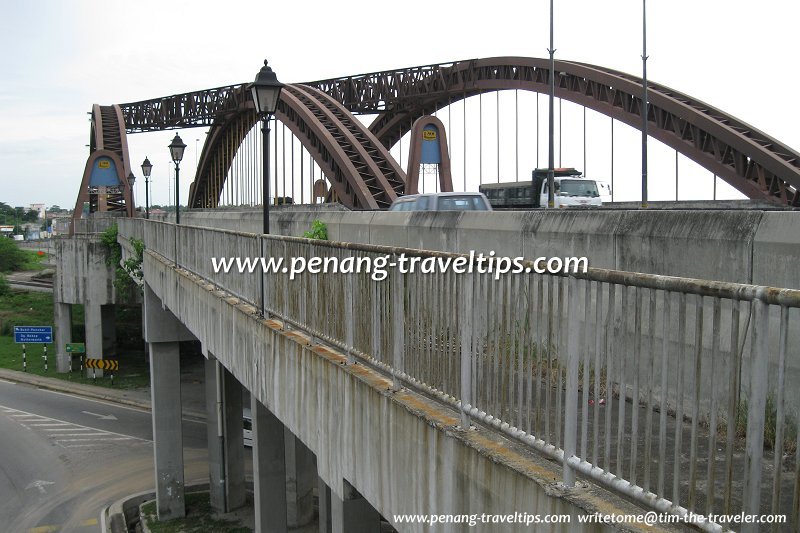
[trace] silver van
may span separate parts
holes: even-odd
[[[388,210],[390,211],[489,211],[493,210],[486,197],[481,192],[446,192],[442,193],[416,194],[403,196],[397,199]]]

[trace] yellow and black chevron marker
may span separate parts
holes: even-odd
[[[85,360],[86,364],[86,368],[91,368],[105,370],[112,370],[117,371],[119,368],[119,364],[118,360],[112,359],[95,359],[89,358]]]

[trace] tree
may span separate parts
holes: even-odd
[[[8,238],[0,238],[0,272],[9,272],[20,269],[26,260],[25,253],[17,246],[16,242]]]

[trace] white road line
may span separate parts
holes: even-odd
[[[35,414],[19,412],[19,414],[15,414],[11,415],[12,417],[17,418],[30,418],[42,420],[46,420],[47,418],[40,415],[35,415]]]
[[[55,440],[56,443],[71,442],[85,442],[90,439],[93,442],[112,441],[131,440],[135,437],[103,437],[105,438],[83,439],[59,439],[61,438]]]
[[[40,427],[59,426],[64,426],[69,425],[69,423],[61,422],[51,423],[53,422],[48,422],[44,423],[30,423],[29,425],[32,427]]]
[[[149,414],[150,410],[115,403],[91,398],[82,397],[78,397],[74,395],[66,393],[44,389],[39,389],[44,392],[65,396],[70,398],[83,400],[110,406],[116,408],[125,409]]]
[[[7,383],[7,384],[16,385],[16,383],[14,382],[3,379],[0,379],[0,382]]]
[[[95,431],[91,428],[80,428],[71,427],[67,428],[45,428],[44,431],[54,432],[71,431]]]
[[[41,419],[56,422],[62,422],[65,424],[71,424],[77,431],[79,428],[97,431],[103,431],[105,434],[116,435],[123,438],[121,440],[133,439],[145,442],[152,442],[151,440],[138,437],[100,429],[73,423],[55,418],[40,417]],[[39,417],[39,415],[34,415],[30,413],[26,413],[22,411],[17,411],[22,414],[22,416],[26,415]],[[27,422],[32,422],[35,420],[30,420]],[[27,428],[27,425],[21,424],[22,425]],[[18,415],[10,415],[14,417]],[[0,406],[1,408],[5,406]]]
[[[98,432],[88,433],[85,432],[81,433],[63,433],[53,436],[58,438],[63,437],[85,437],[100,436],[104,436],[108,434],[105,432]]]

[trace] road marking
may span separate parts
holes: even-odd
[[[28,529],[26,533],[56,533],[61,529],[61,525],[44,525]],[[87,527],[94,526],[98,525],[98,520],[95,518],[82,521],[79,525],[82,527]]]
[[[71,442],[87,442],[86,446],[98,446],[105,442],[133,440],[144,442],[152,442],[151,440],[92,427],[34,414],[6,407],[0,406],[7,413],[15,413],[10,415],[25,428],[30,429],[39,425],[43,421],[49,426],[65,426],[63,427],[44,427],[39,431],[45,431],[47,436],[56,444],[63,447],[75,447]],[[82,438],[66,439],[62,437],[80,437]],[[31,420],[25,418],[36,417]]]
[[[103,415],[87,411],[80,411],[83,413],[89,415],[94,416],[101,420],[119,420],[115,416],[111,414],[107,415]]]
[[[1,382],[9,384],[14,385],[17,383],[3,379],[0,379],[0,383]]]
[[[32,488],[36,488],[42,495],[46,494],[46,490],[44,487],[47,485],[52,485],[55,483],[51,481],[37,480],[32,482],[26,486],[26,491]]]
[[[32,427],[42,427],[57,426],[61,426],[70,425],[67,423],[60,422],[58,423],[51,423],[47,422],[49,423],[30,423],[29,425]]]
[[[105,432],[92,432],[90,433],[84,432],[80,433],[61,433],[57,435],[58,438],[65,437],[72,437],[79,436],[83,437],[94,436],[103,436],[108,434]]]
[[[77,399],[105,405],[112,407],[145,413],[149,413],[151,410],[124,405],[92,398],[80,397],[72,394],[45,389],[38,389],[44,392],[68,397],[73,399]]]

